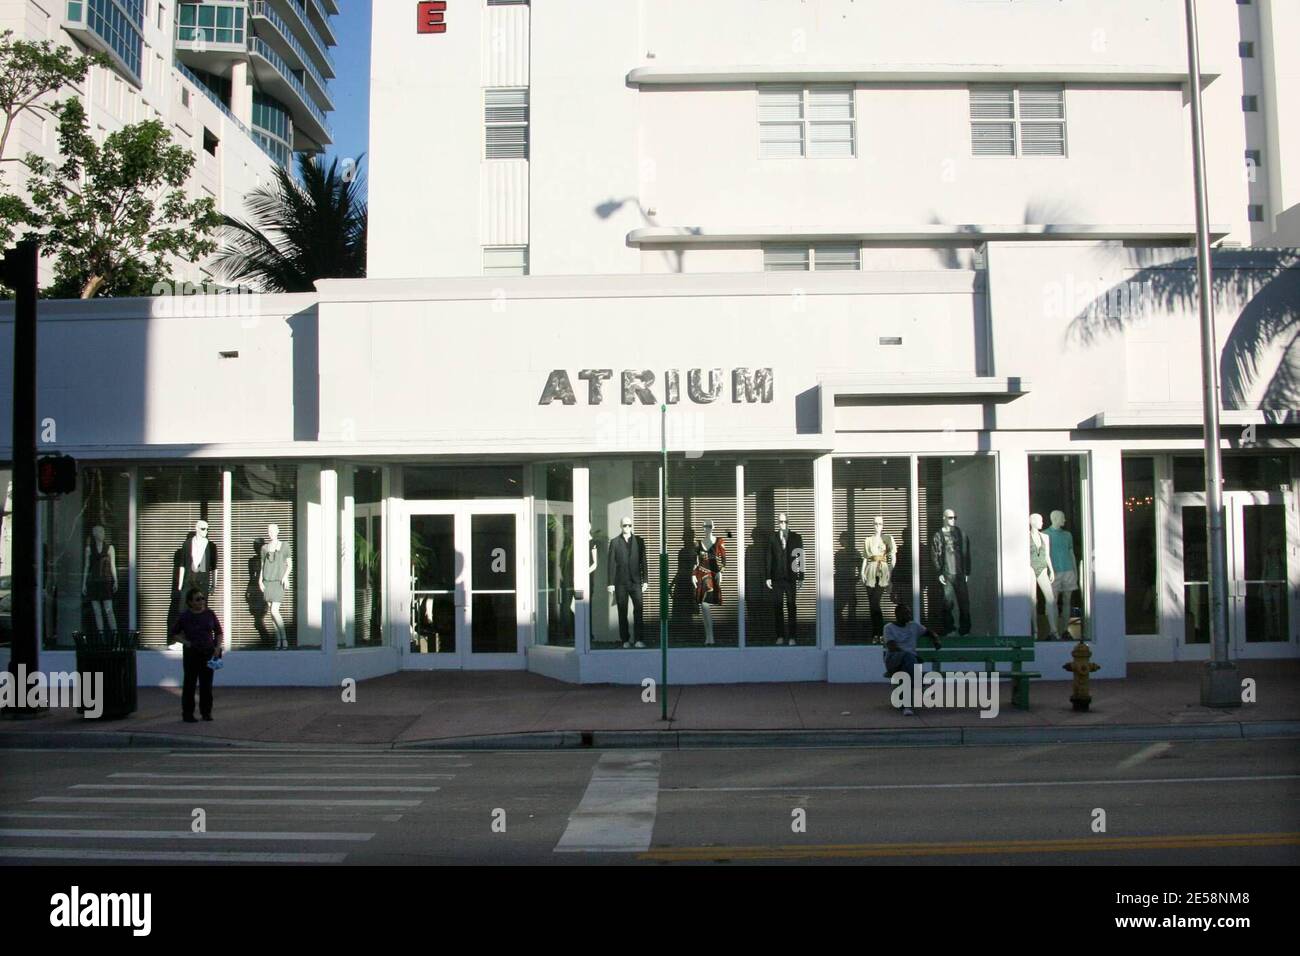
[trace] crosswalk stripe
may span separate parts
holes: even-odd
[[[657,810],[660,769],[660,754],[656,752],[609,752],[602,755],[593,770],[591,780],[577,809],[571,814],[566,828],[553,852],[642,852],[650,849]]]
[[[239,831],[213,831],[209,832],[146,830],[76,829],[0,829],[0,838],[172,840],[231,840],[305,842],[365,842],[373,837],[374,833],[342,832]]]
[[[253,751],[171,751],[158,755],[171,758],[228,759],[282,759],[287,758],[321,760],[345,757],[350,760],[365,759],[395,762],[406,762],[415,763],[428,761],[463,760],[466,755],[457,753],[420,754],[384,752],[380,753],[361,751],[320,751],[284,750],[270,751],[260,750]]]
[[[795,784],[772,786],[698,787],[678,787],[664,788],[664,792],[708,793],[757,792],[872,791],[988,789],[1108,786],[1122,786],[1188,784],[1223,782],[1271,782],[1300,779],[1300,774],[1276,774],[1272,775],[1127,779],[1083,779],[1059,781],[1016,781],[952,783],[822,785]]]
[[[343,863],[346,853],[297,853],[242,851],[189,851],[20,847],[0,847],[0,859],[44,859],[122,861],[150,861],[180,863],[191,862],[261,864],[273,863],[315,865]]]
[[[316,807],[337,806],[360,807],[419,807],[423,801],[404,799],[371,799],[253,798],[228,798],[199,796],[198,800],[205,806],[219,805],[226,806],[305,806]],[[94,804],[120,804],[175,805],[194,806],[197,797],[139,797],[128,795],[119,796],[87,797],[44,796],[34,798],[28,802],[39,803]],[[430,792],[439,789],[430,787]]]
[[[213,774],[178,774],[135,772],[116,772],[108,775],[110,779],[204,780],[232,780],[241,779],[264,780],[290,780],[294,779],[315,780],[439,780],[454,779],[456,775],[448,773],[346,774],[287,774],[271,772],[260,774],[243,774],[235,773]]]
[[[265,785],[255,784],[233,785],[189,784],[74,784],[69,789],[75,790],[100,790],[123,791],[134,790],[165,791],[238,792],[321,792],[325,793],[348,792],[389,792],[426,793],[439,789],[422,786],[323,786],[301,785]]]

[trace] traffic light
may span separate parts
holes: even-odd
[[[37,465],[39,493],[43,495],[55,495],[72,493],[76,487],[76,463],[74,459],[65,455],[41,456]]]

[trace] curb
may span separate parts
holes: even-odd
[[[383,743],[307,743],[252,741],[168,734],[67,731],[0,732],[0,748],[73,749],[169,748],[173,749],[348,750],[528,750],[632,749],[671,750],[722,748],[831,748],[997,746],[1022,744],[1191,740],[1251,740],[1300,736],[1300,720],[1176,725],[1163,724],[1077,727],[975,728],[879,730],[715,731],[567,731],[488,735]]]

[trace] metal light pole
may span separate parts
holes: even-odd
[[[1222,496],[1220,434],[1220,390],[1217,341],[1215,333],[1208,210],[1208,196],[1204,162],[1204,145],[1198,35],[1195,0],[1185,0],[1188,53],[1197,233],[1197,266],[1202,365],[1207,529],[1209,564],[1209,592],[1212,657],[1201,677],[1201,704],[1207,706],[1227,707],[1240,705],[1240,685],[1235,664],[1228,660],[1228,590],[1225,534]]]
[[[38,669],[39,644],[36,631],[36,523],[37,489],[36,485],[37,303],[39,248],[35,239],[24,239],[4,255],[0,274],[15,294],[13,349],[12,451],[13,513],[11,598],[12,602],[12,637],[9,671],[17,676],[20,666],[30,675]],[[24,708],[18,708],[13,713],[31,714]],[[18,687],[19,694],[25,694],[26,687]]]
[[[668,560],[666,541],[666,506],[668,490],[668,466],[666,432],[666,417],[667,407],[665,403],[661,407],[661,471],[659,513],[660,535],[659,575],[660,593],[660,624],[661,680],[660,684],[661,720],[668,721],[667,697],[668,681],[668,609],[669,605]]]

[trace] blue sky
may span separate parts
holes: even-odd
[[[330,92],[336,108],[330,117],[335,142],[327,152],[327,158],[354,158],[368,151],[371,0],[339,0],[341,13],[331,21],[339,45],[332,50],[336,64],[336,78],[330,82]],[[363,173],[368,171],[368,161],[363,168]]]

